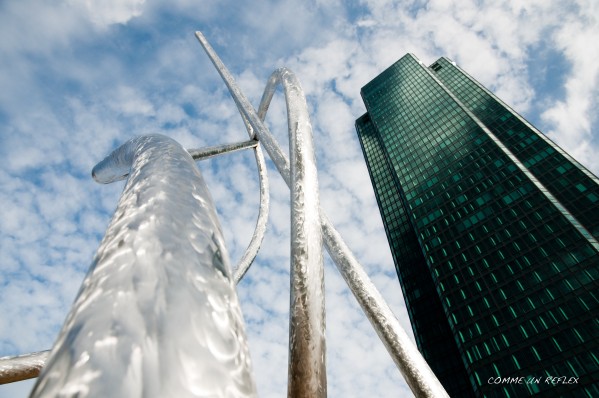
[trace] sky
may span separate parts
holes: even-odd
[[[90,178],[92,167],[130,137],[152,133],[166,134],[190,149],[244,141],[248,134],[224,85],[194,36],[194,30],[202,31],[233,74],[244,93],[256,108],[269,75],[283,65],[295,72],[305,91],[312,121],[318,166],[321,207],[333,222],[409,334],[411,329],[353,121],[365,112],[359,89],[408,51],[428,65],[446,55],[501,98],[594,173],[599,174],[599,121],[596,110],[599,98],[599,3],[594,0],[441,0],[419,1],[355,0],[255,0],[247,3],[234,0],[9,0],[0,2],[0,309],[0,356],[21,354],[51,348],[117,204],[123,184],[99,185]],[[238,286],[259,396],[284,397],[287,381],[289,282],[289,190],[269,161],[271,206],[266,238],[253,266]],[[325,253],[328,393],[332,397],[408,397],[412,394],[330,260]],[[211,190],[233,265],[241,257],[253,232],[259,204],[257,173],[251,150],[197,163]],[[265,121],[284,149],[288,144],[284,101],[280,92],[275,97]],[[32,381],[0,386],[0,397],[26,397],[32,386]]]

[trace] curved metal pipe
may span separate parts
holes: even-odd
[[[147,395],[171,397],[224,396],[251,397],[256,396],[241,313],[219,224],[211,198],[199,171],[189,153],[173,140],[164,136],[154,135],[133,139],[115,151],[94,168],[93,175],[101,182],[117,180],[129,168],[129,177],[110,225],[53,349],[32,393],[32,397],[81,396],[90,397],[143,396]]]
[[[269,210],[269,189],[267,171],[264,155],[258,146],[258,142],[254,136],[253,130],[245,118],[244,120],[247,130],[250,137],[249,141],[233,144],[197,149],[187,149],[194,160],[203,160],[226,153],[229,153],[249,148],[253,148],[256,161],[259,178],[260,193],[259,194],[260,199],[259,210],[255,228],[248,246],[235,268],[234,275],[234,280],[236,284],[242,279],[256,257],[265,234]]]
[[[413,343],[409,339],[393,313],[362,267],[328,219],[321,210],[320,220],[325,245],[339,271],[400,371],[415,395],[419,397],[448,397],[447,393]],[[235,102],[255,130],[260,141],[264,146],[288,186],[292,187],[289,169],[289,162],[271,134],[262,122],[249,102],[238,87],[230,73],[201,33],[196,31],[197,37],[227,86]],[[274,91],[275,84],[271,83],[272,75],[263,94],[258,113],[263,117],[267,110]]]
[[[254,232],[246,250],[236,266],[234,273],[234,277],[235,283],[239,283],[253,262],[259,250],[265,234],[269,211],[269,199],[270,201],[269,187],[266,163],[261,148],[258,146],[254,148],[254,154],[259,175],[260,197],[259,211]],[[255,134],[251,126],[242,113],[242,117],[248,133],[251,139],[255,139]]]

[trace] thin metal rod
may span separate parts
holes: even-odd
[[[38,376],[45,363],[50,351],[41,351],[18,356],[4,357],[0,358],[0,384],[5,384],[34,378]]]
[[[408,337],[391,310],[364,270],[349,249],[339,234],[321,210],[321,224],[323,231],[323,237],[326,248],[344,279],[394,361],[415,395],[419,397],[448,397],[447,393],[415,346]],[[289,162],[267,128],[262,122],[249,102],[238,87],[230,73],[199,31],[195,33],[230,91],[237,106],[241,108],[288,186],[291,186],[289,167]],[[259,115],[265,114],[274,92],[273,85],[269,79],[259,109]]]
[[[201,148],[199,149],[189,149],[187,150],[190,154],[194,160],[203,160],[207,159],[224,154],[235,152],[251,148],[256,148],[258,144],[258,140],[251,140],[232,144],[226,144],[218,146]]]
[[[272,85],[282,84],[284,90],[288,114],[291,165],[290,172],[291,212],[291,274],[289,372],[288,397],[326,397],[326,376],[324,320],[324,272],[322,252],[322,230],[320,226],[320,220],[317,177],[311,126],[304,95],[298,81],[290,71],[284,68],[274,72],[269,80]],[[234,96],[240,111],[262,141],[264,125],[245,97]],[[221,72],[226,69],[202,34],[196,31],[196,36],[206,51],[216,56],[211,58],[217,69]],[[241,94],[240,90],[229,86],[230,90],[236,90]]]
[[[224,396],[256,397],[241,312],[219,223],[209,192],[193,159],[178,143],[165,136],[153,135],[134,139],[123,145],[95,167],[92,174],[101,182],[116,180],[129,167],[130,173],[115,213],[91,267],[32,393],[32,397],[80,396],[93,397],[131,397],[148,395],[170,397]]]

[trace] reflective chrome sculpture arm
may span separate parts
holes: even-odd
[[[447,393],[415,346],[410,340],[387,304],[327,217],[321,212],[321,222],[324,242],[334,262],[354,295],[415,395],[419,397],[448,397]],[[239,109],[255,130],[260,141],[271,157],[283,178],[289,186],[293,186],[290,179],[289,162],[269,131],[260,119],[265,115],[274,92],[277,77],[273,74],[264,92],[257,114],[247,99],[239,89],[230,73],[201,33],[196,31],[197,37],[223,79]]]
[[[340,235],[326,216],[322,215],[323,238],[328,252],[367,317],[412,391],[416,397],[449,397],[445,390],[420,353],[408,336],[378,290],[368,276]]]
[[[192,158],[179,144],[164,136],[154,135],[133,139],[115,151],[95,168],[93,174],[101,182],[115,181],[128,173],[129,177],[107,232],[56,343],[32,393],[33,397],[76,396],[81,397],[136,397],[147,396],[180,397],[254,397],[255,393],[241,315],[225,247],[211,197]]]
[[[276,166],[278,170],[289,186],[290,174],[289,161],[257,114],[249,101],[236,84],[232,76],[208,42],[201,32],[196,31],[195,34],[200,43],[203,47],[227,86],[238,108],[251,127],[254,131],[263,147],[264,147]]]
[[[325,341],[324,274],[322,251],[322,230],[320,226],[320,212],[316,165],[311,126],[305,98],[299,82],[293,73],[284,67],[274,72],[269,80],[268,86],[275,87],[280,84],[283,88],[287,105],[290,162],[291,222],[291,303],[290,318],[289,397],[326,397]]]

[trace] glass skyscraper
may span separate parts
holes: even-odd
[[[409,53],[362,88],[361,94],[368,111],[355,122],[395,264],[418,347],[452,397],[599,396],[599,180],[452,61],[444,57],[427,67]]]

